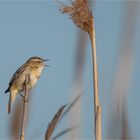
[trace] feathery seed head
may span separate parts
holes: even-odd
[[[61,7],[60,6],[60,10],[63,14],[64,13],[68,14],[75,24],[76,26],[89,33],[92,31],[93,27],[93,18],[92,13],[89,8],[87,2],[87,0],[73,0],[75,1],[71,1],[71,6],[68,6],[59,2]]]

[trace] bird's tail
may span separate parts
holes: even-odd
[[[6,91],[5,89],[5,94],[10,91],[10,87],[8,87]]]
[[[10,92],[9,99],[8,108],[8,112],[10,115],[12,105],[15,99],[17,92],[18,91],[14,91]]]

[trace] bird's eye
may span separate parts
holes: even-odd
[[[38,62],[38,63],[42,61],[38,60],[34,61],[37,62]]]

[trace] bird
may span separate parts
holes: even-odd
[[[43,62],[48,60],[50,59],[43,59],[39,57],[35,56],[34,57],[30,57],[24,64],[19,67],[12,77],[9,83],[9,85],[7,89],[5,91],[5,95],[8,92],[10,92],[8,106],[8,112],[10,115],[11,109],[11,107],[14,102],[15,99],[17,94],[19,94],[24,91],[26,77],[28,74],[29,78],[28,89],[32,89],[35,85],[41,75],[42,71],[44,68],[44,66],[49,66],[43,63]]]

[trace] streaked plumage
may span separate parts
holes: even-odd
[[[42,63],[47,60],[45,60],[39,57],[32,57],[28,59],[25,64],[24,64],[15,72],[10,81],[8,89],[5,92],[5,93],[10,92],[8,108],[8,113],[12,112],[11,111],[11,106],[14,101],[16,96],[18,93],[23,91],[24,90],[24,86],[26,75],[29,75],[29,81],[28,88],[31,89],[36,83],[41,74],[43,69],[45,65]]]

